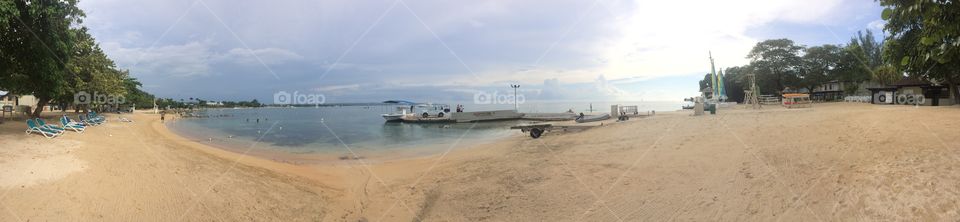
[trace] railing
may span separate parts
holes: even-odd
[[[870,96],[848,96],[844,97],[844,102],[853,102],[868,103],[872,102],[872,97]]]

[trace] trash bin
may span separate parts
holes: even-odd
[[[717,104],[710,104],[708,105],[708,109],[710,113],[711,114],[716,114],[716,110]]]

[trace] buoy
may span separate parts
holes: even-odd
[[[886,100],[886,96],[884,95],[879,95],[878,100],[879,98],[880,103],[884,103],[888,100]]]

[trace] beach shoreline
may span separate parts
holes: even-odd
[[[246,139],[227,137],[216,133],[217,138],[193,135],[196,131],[177,128],[169,124],[180,124],[176,122],[169,122],[164,125],[164,130],[177,136],[182,140],[186,140],[227,151],[254,156],[258,158],[296,165],[321,165],[350,164],[357,161],[350,161],[362,159],[368,163],[379,163],[428,158],[439,155],[451,149],[459,149],[481,147],[511,137],[520,136],[512,132],[508,135],[496,136],[482,139],[476,138],[466,138],[434,144],[396,145],[385,148],[372,149],[365,147],[360,148],[342,143],[338,144],[316,144],[312,146],[321,146],[310,151],[294,153],[283,147],[277,147],[263,142],[259,142],[253,138]],[[177,121],[192,121],[187,119]]]
[[[82,134],[69,133],[55,140],[22,134],[18,123],[0,123],[0,146],[16,148],[0,150],[0,199],[5,209],[16,214],[1,221],[48,220],[188,220],[247,220],[394,221],[427,220],[468,221],[569,221],[652,220],[657,219],[743,221],[800,220],[819,218],[823,220],[937,220],[959,216],[960,177],[951,172],[960,167],[956,134],[960,129],[957,107],[915,107],[826,102],[809,109],[785,109],[773,106],[758,110],[743,108],[723,109],[716,115],[690,116],[690,112],[658,113],[653,117],[633,119],[580,132],[547,134],[538,139],[517,135],[473,147],[457,147],[445,153],[417,158],[382,161],[351,160],[338,164],[290,164],[221,149],[172,133],[152,114],[125,115],[135,123],[110,122]]]

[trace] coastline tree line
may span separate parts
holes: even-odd
[[[51,104],[67,107],[73,105],[76,111],[101,108],[105,105],[93,101],[93,107],[89,104],[73,104],[75,94],[82,92],[118,96],[122,96],[126,105],[145,108],[160,107],[183,108],[191,108],[191,103],[200,104],[201,100],[192,98],[190,103],[183,100],[159,99],[141,89],[142,85],[136,78],[131,77],[129,70],[120,69],[104,52],[82,23],[85,13],[77,7],[78,0],[0,0],[0,90],[19,95],[32,95],[37,98],[38,103],[31,114],[38,118],[46,105]],[[262,105],[255,101],[247,102],[222,102],[225,107],[242,106],[257,107]]]
[[[33,117],[38,117],[46,105],[53,104],[64,106],[70,105],[74,100],[74,95],[81,92],[123,96],[128,104],[152,104],[154,97],[140,89],[141,83],[131,76],[128,70],[119,69],[112,60],[107,57],[86,28],[82,26],[82,20],[85,15],[77,6],[77,0],[0,0],[0,59],[0,89],[19,95],[32,95],[37,98],[37,105],[32,113]],[[87,110],[89,105],[78,105],[77,109]]]
[[[745,58],[751,59],[749,64],[720,70],[724,75],[724,84],[729,100],[743,103],[744,90],[749,90],[752,75],[762,95],[781,95],[785,89],[806,89],[811,92],[817,87],[831,81],[845,82],[843,90],[846,95],[854,94],[859,90],[859,83],[870,81],[883,85],[893,84],[906,76],[948,86],[956,102],[960,103],[960,90],[957,86],[960,81],[960,25],[960,4],[953,1],[915,1],[879,0],[884,9],[881,16],[887,23],[884,29],[888,34],[879,42],[872,31],[859,32],[845,45],[830,44],[807,47],[786,39],[772,39],[757,43]],[[699,83],[701,90],[712,85],[708,73]]]

